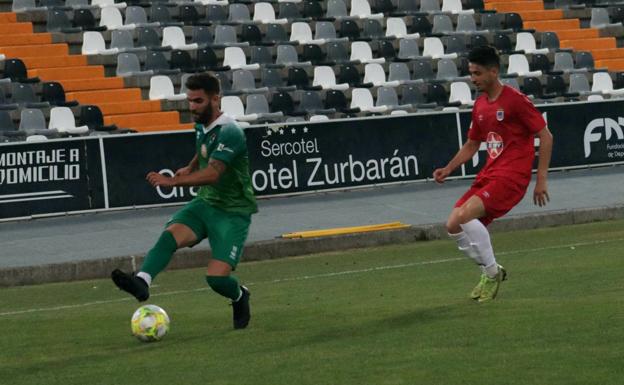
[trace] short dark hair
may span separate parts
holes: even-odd
[[[215,75],[210,72],[204,72],[191,75],[186,81],[186,88],[190,90],[204,90],[207,95],[214,95],[212,94],[220,95],[221,89],[219,79]]]
[[[493,67],[500,68],[500,58],[497,51],[495,47],[489,46],[479,46],[472,49],[469,54],[468,59],[469,62],[489,68]]]

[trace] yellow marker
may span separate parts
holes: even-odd
[[[305,238],[329,236],[345,234],[368,232],[399,229],[411,227],[411,225],[400,222],[393,222],[389,223],[370,225],[350,227],[346,227],[329,229],[294,232],[282,234],[282,238],[292,239],[295,238]]]

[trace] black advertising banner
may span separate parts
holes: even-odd
[[[405,116],[389,116],[350,120],[249,127],[246,132],[253,186],[258,197],[339,189],[420,180],[430,177],[434,169],[446,165],[465,140],[471,118],[471,111],[462,111]],[[154,188],[145,181],[146,174],[152,170],[170,176],[179,168],[185,166],[194,155],[194,132],[143,134],[0,145],[0,219],[89,210],[188,202],[197,192],[195,187]],[[570,103],[539,106],[555,138],[551,168],[566,168],[605,164],[624,163],[624,99],[592,103]],[[464,176],[473,176],[485,165],[487,150],[484,142],[474,157],[464,164]],[[459,169],[454,175],[462,175]]]
[[[419,180],[430,177],[434,168],[444,165],[458,149],[458,142],[455,113],[427,115],[329,122],[321,124],[299,124],[252,128],[247,130],[247,140],[251,165],[252,182],[258,196],[344,188],[385,183]]]
[[[107,173],[109,207],[124,207],[142,205],[182,202],[189,201],[194,193],[195,188],[154,188],[145,179],[148,172],[155,171],[172,177],[176,170],[187,165],[195,153],[194,136],[192,132],[142,135],[128,135],[104,138],[104,148]]]
[[[98,141],[94,139],[73,140],[15,144],[0,146],[0,218],[22,217],[40,214],[57,213],[103,208],[103,195],[100,186],[89,184],[93,180],[102,180],[102,174]]]
[[[551,163],[551,167],[556,168],[609,163],[624,162],[624,102],[620,100],[597,103],[561,104],[554,106],[546,106],[538,108],[545,113],[546,119],[554,137],[553,157]]]

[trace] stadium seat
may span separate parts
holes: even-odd
[[[386,29],[385,36],[389,38],[400,39],[415,39],[421,36],[417,33],[407,33],[407,27],[403,19],[398,17],[388,17],[386,20]]]
[[[258,119],[258,115],[245,115],[245,107],[241,100],[238,96],[223,96],[221,99],[221,110],[225,113],[231,116],[236,120],[240,122],[250,122],[254,121]]]
[[[49,130],[46,125],[45,117],[43,113],[40,109],[25,108],[21,110],[20,117],[20,123],[18,129],[19,131],[27,133],[29,135],[36,134],[45,135],[47,136],[56,133],[52,130]]]
[[[171,75],[180,73],[182,71],[177,68],[172,68],[169,62],[162,51],[147,51],[146,58],[144,66],[145,71],[153,71],[153,74]]]
[[[530,71],[529,66],[528,60],[524,54],[513,54],[509,56],[509,62],[507,72],[508,75],[515,75],[523,77],[529,76],[531,77],[543,75],[541,71]]]
[[[398,87],[401,83],[398,81],[386,81],[386,77],[384,69],[381,64],[375,63],[370,63],[365,65],[364,83],[370,83],[376,86]]]
[[[263,67],[261,74],[261,86],[266,87],[270,89],[277,89],[280,91],[290,91],[297,90],[295,86],[288,87],[285,80],[282,76],[281,69],[275,68]]]
[[[461,0],[443,0],[443,2],[441,10],[443,12],[449,12],[455,14],[462,13],[466,13],[470,14],[474,13],[474,10],[470,9],[464,10],[462,4]]]
[[[47,137],[43,135],[39,135],[35,134],[36,135],[28,135],[25,140],[27,142],[40,142],[47,141],[48,139]]]
[[[132,53],[122,53],[117,56],[116,76],[125,77],[143,75],[151,75],[155,73],[152,71],[142,71],[141,68],[139,59],[136,54]]]
[[[198,70],[195,64],[193,59],[188,51],[178,50],[171,51],[170,64],[171,68],[179,69],[183,72],[197,72]]]
[[[242,3],[233,3],[229,5],[228,22],[234,24],[238,24],[251,23],[251,14],[247,5]]]
[[[189,50],[198,50],[198,43],[193,43],[187,44],[185,40],[185,36],[184,32],[181,27],[173,26],[168,26],[163,29],[163,34],[161,46],[166,47],[171,47],[172,49]]]
[[[520,86],[517,80],[517,78],[501,78],[501,83],[505,85],[507,85],[517,90],[520,90]]]
[[[449,101],[450,103],[459,102],[463,105],[471,106],[474,105],[474,101],[468,83],[464,82],[452,82],[450,88],[450,92]]]
[[[379,19],[367,19],[361,21],[362,25],[362,29],[361,38],[367,40],[375,40],[385,37],[384,30]]]
[[[593,75],[592,88],[592,92],[598,92],[604,95],[610,95],[618,97],[624,96],[624,89],[613,89],[613,83],[612,78],[608,72],[595,72]]]
[[[100,14],[100,27],[105,27],[109,30],[122,29],[133,29],[136,27],[131,24],[126,26],[123,21],[122,15],[118,7],[110,6],[106,6],[101,9]]]
[[[35,83],[41,80],[37,77],[28,77],[28,72],[26,66],[22,60],[18,58],[11,58],[4,60],[3,78],[9,78],[11,81],[25,83]]]
[[[328,119],[330,118],[325,115],[311,115],[309,118],[309,122],[322,122],[330,120]]]
[[[83,35],[82,49],[81,52],[84,55],[113,55],[118,53],[120,51],[116,48],[111,48],[107,49],[105,41],[101,33],[96,31],[86,31]]]
[[[399,47],[398,58],[404,60],[412,60],[421,57],[418,42],[416,39],[406,39],[404,38],[399,40]]]
[[[438,13],[441,11],[440,4],[438,0],[421,0],[420,3],[420,12],[423,13]]]
[[[338,19],[338,20],[342,19],[349,18],[347,11],[347,7],[343,0],[328,0],[326,6],[326,17],[332,19]]]
[[[553,71],[561,71],[567,73],[572,72],[576,72],[580,70],[574,69],[574,62],[571,53],[567,52],[556,52],[554,56],[554,60]],[[581,69],[580,71],[588,71],[585,69]]]
[[[339,82],[348,84],[352,87],[364,87],[368,86],[372,87],[372,84],[364,85],[362,83],[362,77],[359,72],[355,65],[346,64],[340,66],[340,70],[338,76]]]
[[[351,52],[350,59],[352,62],[367,63],[385,63],[385,58],[373,58],[372,50],[368,42],[362,41],[355,41],[351,43]]]
[[[381,13],[372,14],[371,7],[368,0],[351,0],[351,5],[350,16],[362,19],[383,19],[384,15]]]
[[[360,38],[360,29],[357,23],[353,20],[342,20],[340,23],[339,33],[341,37],[346,38],[350,40],[356,40]]]
[[[444,14],[439,15],[435,15],[433,19],[433,23],[432,32],[434,34],[445,35],[450,34],[454,32],[453,23],[449,16]]]
[[[345,43],[336,41],[327,44],[326,49],[327,52],[326,59],[329,63],[336,64],[341,64],[350,63],[351,61],[349,57],[350,56],[347,50]]]
[[[241,26],[241,34],[240,41],[247,42],[251,45],[259,45],[263,44],[263,38],[260,29],[257,25],[251,24],[245,24]]]
[[[165,5],[160,5],[157,3],[153,3],[150,10],[150,22],[154,23],[157,22],[162,26],[177,26],[182,27],[184,23],[174,22],[171,14],[168,7]]]
[[[81,28],[73,27],[71,22],[65,10],[61,9],[49,9],[48,12],[46,22],[46,30],[49,32],[76,33],[81,32]]]
[[[228,3],[229,2],[225,1],[221,4],[206,4],[206,14],[205,21],[212,24],[212,23],[217,24],[227,22],[229,17],[228,12]]]
[[[310,90],[302,91],[300,104],[297,110],[298,113],[304,115],[327,115],[336,113],[336,109],[332,108],[324,108],[323,103],[320,93],[316,91]]]
[[[462,13],[457,16],[457,23],[455,31],[456,33],[467,34],[473,34],[478,33],[476,22],[474,16],[471,14]]]
[[[124,25],[133,25],[136,27],[156,27],[160,25],[158,22],[150,23],[148,21],[147,14],[144,7],[138,6],[128,6],[125,11],[125,16]]]
[[[226,47],[224,53],[224,58],[223,65],[231,68],[232,69],[237,69],[256,70],[260,68],[259,63],[247,64],[247,59],[243,50],[239,47]]]
[[[575,61],[575,68],[580,69],[593,70],[595,67],[594,60],[592,55],[591,52],[586,52],[582,51],[580,52],[576,52]]]
[[[343,38],[338,38],[336,30],[334,25],[332,22],[322,21],[317,21],[315,27],[314,40],[321,41],[327,43],[337,41],[341,41],[345,42],[349,39]]]
[[[454,61],[450,59],[440,59],[437,63],[437,69],[436,78],[437,80],[454,81],[460,79],[464,79],[468,80],[468,77],[460,78],[458,70],[456,65]]]
[[[426,57],[430,57],[434,59],[449,58],[456,58],[459,56],[455,53],[445,54],[444,49],[442,42],[439,38],[435,37],[428,37],[424,39],[424,44],[423,51],[422,55]]]
[[[556,51],[560,49],[560,42],[558,37],[556,33],[552,32],[542,32],[540,42],[540,48],[545,49],[552,50]]]
[[[179,7],[179,13],[178,20],[185,25],[195,25],[199,23],[201,18],[199,13],[197,9],[194,5],[188,4],[181,4]]]
[[[502,25],[504,20],[502,20],[503,14],[499,13],[482,13],[481,18],[480,29],[483,31],[488,31],[492,32],[499,31],[503,29]]]
[[[101,111],[99,107],[95,105],[82,105],[80,111],[80,115],[79,124],[88,126],[90,130],[101,131],[113,131],[118,129],[116,125],[104,125],[104,119]]]
[[[250,62],[259,64],[263,67],[269,65],[274,66],[275,64],[273,60],[273,56],[270,48],[266,46],[252,45],[250,48]]]
[[[291,28],[290,41],[301,45],[306,44],[323,44],[326,42],[321,39],[312,39],[312,32],[309,24],[305,22],[296,22],[291,24]]]
[[[113,7],[120,9],[125,9],[128,5],[124,2],[117,2],[117,3],[113,0],[91,0],[91,6],[95,6],[100,8]]]
[[[372,95],[368,88],[353,88],[352,93],[350,107],[352,109],[358,109],[362,112],[375,113],[382,113],[387,111],[390,109],[386,106],[375,106]]]
[[[385,40],[376,40],[377,46],[376,51],[378,57],[383,58],[388,62],[395,61],[397,54],[394,46],[393,41]]]
[[[43,102],[37,97],[32,85],[28,83],[11,82],[11,102],[18,105],[23,106],[30,108],[46,108],[51,106],[48,102]]]
[[[303,11],[302,16],[307,19],[319,19],[324,17],[323,10],[321,6],[321,2],[314,0],[304,0]]]
[[[402,105],[399,104],[399,99],[395,88],[391,87],[378,87],[377,90],[377,96],[375,106],[380,107],[385,107],[389,110],[395,111],[402,110],[406,113],[410,110],[412,110],[412,106],[408,104]]]
[[[257,120],[262,122],[271,121],[279,121],[284,116],[283,112],[279,111],[275,112],[270,112],[268,102],[264,94],[252,94],[246,96],[246,101],[245,116],[255,116]]]
[[[62,85],[58,82],[46,82],[42,84],[41,98],[42,102],[47,102],[51,105],[58,106],[66,106],[70,107],[79,105],[77,101],[67,101],[65,93]]]
[[[145,47],[135,47],[134,44],[133,37],[131,32],[126,30],[112,30],[111,33],[111,38],[110,49],[115,49],[119,52],[135,52],[144,51],[148,49]]]
[[[60,133],[64,133],[72,135],[77,135],[84,134],[88,133],[89,129],[87,125],[80,126],[76,126],[75,118],[72,111],[69,107],[53,107],[50,111],[50,118],[48,128],[51,130],[55,130]]]
[[[137,39],[136,46],[139,47],[145,47],[149,49],[161,49],[161,40],[162,40],[157,31],[154,27],[144,26],[146,27],[138,27],[136,30]]]
[[[336,77],[332,67],[326,66],[314,66],[314,71],[313,86],[319,86],[326,90],[330,89],[339,90],[346,90],[349,88],[349,84],[345,83],[337,84],[336,81]]]
[[[617,26],[622,24],[620,23],[612,23],[611,24],[607,8],[592,7],[591,10],[590,28],[607,28],[611,26]]]
[[[403,84],[415,82],[416,81],[411,79],[410,72],[407,63],[401,62],[395,62],[389,64],[388,82],[398,82],[399,84]]]
[[[453,36],[449,36],[445,38],[446,44],[446,52],[450,54],[454,53],[460,56],[468,54],[468,49],[466,43],[465,37],[461,35],[455,35]]]
[[[282,91],[278,91],[272,95],[270,106],[270,111],[275,112],[282,111],[284,115],[288,118],[296,115],[295,110],[295,105],[294,101],[292,97],[288,92]],[[303,115],[302,113],[298,115]]]
[[[150,78],[149,99],[152,100],[162,100],[164,99],[172,101],[178,101],[186,99],[186,94],[183,93],[177,94],[175,92],[173,83],[169,77],[164,75],[157,75]]]
[[[301,62],[300,63],[297,52],[294,46],[290,45],[286,45],[282,44],[277,46],[277,54],[276,58],[275,63],[281,65],[288,67],[289,66],[307,66],[311,65],[311,61]]]
[[[534,54],[538,53],[542,54],[546,54],[549,52],[548,48],[537,49],[535,40],[533,34],[528,32],[520,32],[516,34],[516,40],[515,51],[522,51],[526,54]]]
[[[432,60],[429,58],[422,58],[413,61],[412,64],[413,79],[429,80],[434,79],[435,75],[434,74]]]
[[[236,29],[234,26],[226,25],[218,25],[215,27],[214,42],[214,46],[233,47],[233,46],[244,47],[249,46],[249,42],[242,42],[238,41]]]
[[[304,44],[302,51],[301,59],[314,65],[320,65],[325,62],[325,54],[320,46],[315,44]]]
[[[523,20],[520,14],[514,12],[504,13],[503,26],[506,29],[510,29],[515,32],[517,32],[523,29]]]
[[[46,8],[38,7],[37,6],[35,0],[14,0],[12,1],[11,10],[13,12],[25,12],[41,10]]]
[[[105,31],[107,28],[104,26],[98,26],[95,17],[90,9],[78,9],[74,10],[73,21],[75,27],[79,27],[84,31]]]
[[[302,14],[299,9],[298,3],[292,2],[279,2],[278,18],[282,19],[286,19],[290,21],[299,21],[303,18]]]
[[[264,24],[268,24],[272,23],[277,24],[285,24],[289,21],[285,18],[281,19],[276,19],[275,10],[272,4],[265,2],[259,2],[254,4],[254,12],[253,21],[259,23]]]
[[[198,25],[193,27],[193,29],[191,41],[198,44],[199,48],[203,48],[214,43],[214,36],[212,32],[210,27]]]
[[[417,15],[412,18],[412,22],[409,30],[411,34],[412,33],[417,33],[421,36],[428,35],[432,33],[432,28],[433,28],[431,23],[427,17],[422,15]]]
[[[428,83],[427,88],[427,95],[426,95],[428,103],[434,103],[438,106],[444,106],[448,104],[448,95],[443,85],[436,83]]]
[[[264,40],[267,43],[273,43],[288,42],[289,38],[287,33],[282,25],[278,24],[267,24]]]
[[[4,134],[7,132],[13,132],[17,131],[17,127],[15,127],[15,125],[9,111],[4,110],[0,110],[0,133]]]
[[[258,88],[256,87],[254,75],[250,71],[243,69],[238,69],[233,71],[232,76],[232,82],[231,93],[242,94],[265,93],[270,90],[266,87]]]

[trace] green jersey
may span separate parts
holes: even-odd
[[[195,124],[196,136],[196,147],[199,169],[205,168],[210,158],[222,161],[227,167],[225,171],[221,176],[217,184],[201,186],[197,196],[210,204],[224,211],[248,215],[258,212],[249,172],[249,161],[245,135],[243,131],[231,117],[223,114],[208,127],[199,124]]]

